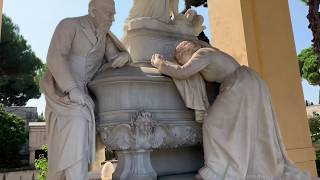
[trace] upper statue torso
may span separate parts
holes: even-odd
[[[160,66],[159,70],[163,73],[178,79],[187,79],[196,73],[200,73],[206,82],[216,82],[220,83],[223,82],[224,78],[228,75],[234,72],[240,65],[234,60],[221,54],[221,52],[215,53],[220,50],[218,50],[211,48],[201,48],[193,54],[190,60],[186,64],[182,66],[178,65],[173,65],[170,63],[164,63]]]
[[[134,2],[131,10],[127,19],[127,21],[138,18],[145,17],[149,17],[163,22],[166,23],[170,22],[172,16],[174,16],[178,14],[178,6],[179,0],[134,0]]]
[[[103,35],[97,37],[92,23],[87,16],[81,16],[83,17],[68,18],[61,21],[57,27],[52,39],[47,58],[49,72],[57,82],[62,92],[66,91],[74,86],[79,86],[84,89],[86,85],[91,80],[102,65],[112,60],[121,51],[125,51],[125,50],[121,43],[111,32],[107,32]]]

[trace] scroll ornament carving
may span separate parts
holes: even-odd
[[[98,128],[101,135],[102,139],[109,149],[116,150],[144,150],[149,149],[168,148],[172,148],[184,146],[189,146],[193,145],[200,144],[202,139],[201,128],[200,126],[176,125],[166,125],[159,122],[153,119],[152,114],[143,110],[135,113],[131,118],[130,123],[126,124],[121,124],[110,126],[106,126]]]

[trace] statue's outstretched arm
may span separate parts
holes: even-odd
[[[161,73],[172,77],[176,79],[187,79],[192,76],[204,69],[210,62],[207,61],[207,58],[203,58],[200,56],[193,56],[187,63],[182,66],[177,64],[171,63],[170,62],[163,59],[158,62],[160,63],[154,63],[154,62],[158,60],[153,59],[152,61],[153,63],[152,63]]]

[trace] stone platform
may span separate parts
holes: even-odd
[[[188,174],[182,174],[174,175],[166,176],[162,176],[158,177],[158,180],[195,180],[195,178],[194,178],[196,174],[197,173],[192,173]]]
[[[196,174],[197,173],[191,173],[189,174],[181,174],[166,176],[161,176],[156,179],[160,180],[195,180],[195,178],[194,178]],[[97,176],[95,173],[95,175],[91,174],[93,175],[89,176],[89,180],[101,180],[101,179],[98,174]]]

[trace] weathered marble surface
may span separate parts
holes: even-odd
[[[89,84],[90,88],[97,98],[96,100],[97,111],[98,129],[107,147],[116,150],[150,149],[155,148],[172,148],[200,144],[201,140],[201,125],[195,122],[193,112],[185,107],[171,79],[161,76],[154,68],[146,67],[134,67],[128,66],[121,69],[109,70],[101,73]]]
[[[100,133],[107,147],[114,150],[137,151],[145,149],[153,149],[150,155],[151,166],[158,176],[163,175],[193,172],[199,169],[202,165],[203,160],[201,148],[189,148],[189,146],[199,145],[201,141],[201,125],[194,121],[194,113],[185,107],[172,80],[159,74],[157,70],[149,66],[140,67],[128,66],[119,69],[112,69],[99,73],[95,80],[90,83],[89,87],[96,96],[97,126]],[[160,142],[152,132],[143,136],[136,136],[135,131],[131,131],[137,127],[134,123],[135,117],[139,117],[139,110],[143,110],[148,114],[152,114],[151,121],[156,121],[155,125],[147,123],[146,130],[150,129],[153,133],[156,128],[164,128],[163,134],[160,133]],[[124,172],[133,171],[133,166],[145,167],[148,161],[135,161],[137,164],[131,164],[128,159],[134,159],[135,154],[124,154],[123,161],[125,165],[118,166],[120,171],[121,168]],[[150,156],[145,154],[142,159]],[[161,141],[164,136],[166,141]],[[152,144],[157,146],[150,147]],[[149,117],[147,114],[147,122]],[[124,171],[124,167],[128,168]]]
[[[124,26],[124,33],[123,42],[127,48],[132,57],[133,63],[150,62],[151,56],[155,53],[160,53],[167,57],[172,59],[175,47],[179,41],[184,40],[197,40],[198,34],[206,28],[203,25],[203,17],[199,15],[193,10],[188,10],[185,15],[177,15],[169,22],[163,21],[160,19],[151,15],[132,16],[132,17],[129,16]],[[144,0],[136,0],[136,3],[131,10],[131,14],[138,14],[145,13],[150,14],[148,9],[144,11],[144,6],[154,6],[156,11],[161,11],[162,8],[168,8],[166,5],[168,0],[157,1],[150,1],[144,5],[140,4]],[[163,14],[159,17],[167,18],[164,16],[167,14]],[[171,1],[177,1],[175,0],[169,0]]]
[[[176,79],[187,79],[198,73],[200,73],[206,82],[221,82],[219,94],[211,107],[207,109],[208,114],[204,120],[203,127],[203,141],[205,165],[198,172],[204,180],[221,179],[246,179],[250,180],[267,179],[296,180],[311,180],[312,178],[308,172],[304,172],[298,169],[288,158],[280,132],[268,89],[264,81],[251,69],[245,66],[240,66],[232,57],[217,49],[211,48],[204,48],[192,42],[184,41],[179,44],[176,49],[176,54],[177,64],[167,62],[163,56],[159,55],[153,55],[152,64],[159,69],[161,73],[168,75]],[[187,97],[183,99],[194,98],[193,93],[202,94],[195,88],[189,88],[193,86],[183,84],[184,80],[178,84],[175,80],[177,86],[184,86],[188,93],[179,93]],[[203,100],[203,96],[199,96],[199,101]],[[195,101],[184,101],[191,104]]]
[[[93,162],[95,158],[95,128],[94,105],[87,88],[87,84],[93,77],[102,65],[109,62],[113,68],[124,66],[131,58],[121,43],[109,30],[114,19],[115,9],[113,0],[91,0],[89,6],[89,14],[85,16],[64,19],[58,25],[52,38],[47,57],[48,71],[40,83],[41,88],[46,97],[46,119],[48,123],[48,173],[47,180],[70,179],[76,179],[83,180],[87,179],[88,164]]]
[[[189,146],[199,145],[202,140],[201,129],[201,125],[194,121],[194,112],[185,107],[172,80],[159,74],[157,70],[148,65],[142,67],[130,66],[126,66],[120,69],[105,69],[105,71],[101,71],[89,85],[90,89],[96,97],[95,99],[96,103],[97,127],[104,142],[109,149],[117,150],[121,157],[119,160],[121,166],[117,167],[116,173],[114,179],[123,179],[134,176],[134,166],[145,167],[141,170],[149,169],[149,171],[143,171],[139,173],[149,174],[148,178],[154,179],[154,171],[159,175],[164,175],[174,173],[184,173],[197,170],[202,164],[201,151],[187,150]],[[171,171],[165,170],[168,161],[176,159],[177,164],[171,167]],[[190,165],[189,156],[198,157],[190,159],[199,160]],[[187,154],[172,151],[171,148],[178,148]],[[138,153],[142,154],[137,159]],[[172,158],[166,159],[171,154]],[[155,149],[164,149],[159,151]],[[156,150],[156,152],[149,151]]]
[[[200,151],[185,150],[191,146],[200,145],[202,138],[200,124],[194,121],[194,111],[186,108],[171,79],[160,75],[158,71],[150,66],[150,59],[155,52],[162,53],[169,57],[173,57],[175,45],[183,39],[198,41],[196,37],[203,29],[203,19],[193,11],[189,11],[184,15],[177,15],[177,0],[150,1],[136,0],[124,27],[125,34],[123,41],[132,58],[132,65],[119,69],[111,69],[106,65],[89,85],[91,92],[95,95],[97,122],[97,127],[104,142],[107,147],[117,152],[119,160],[118,165],[113,176],[113,180],[149,180],[156,179],[159,174],[164,175],[171,173],[186,173],[195,171],[203,164]],[[166,154],[170,154],[171,148],[175,149],[179,148],[186,153],[173,153],[177,162],[171,171],[163,171],[166,164]],[[186,154],[195,157],[199,157],[194,165],[188,165],[188,158]],[[146,6],[151,8],[142,8]],[[173,15],[172,19],[169,14]]]

